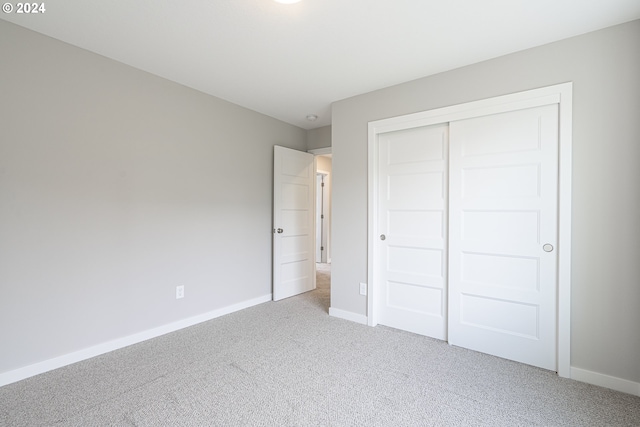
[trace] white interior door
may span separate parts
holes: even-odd
[[[278,146],[274,146],[274,174],[273,275],[273,299],[278,300],[315,289],[314,236],[315,231],[314,220],[314,192],[315,178],[314,155],[307,153]]]
[[[379,234],[377,242],[379,256],[378,275],[380,284],[378,322],[385,325],[440,339],[446,339],[447,277],[447,137],[447,125],[435,125],[386,133],[379,136],[378,230]]]
[[[558,187],[558,105],[546,106],[450,122],[450,140],[449,343],[456,345],[556,371],[557,249]]]

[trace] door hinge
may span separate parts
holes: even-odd
[[[322,251],[324,251],[324,247],[322,245],[320,249]]]
[[[322,219],[324,219],[324,215],[322,213],[320,217]]]

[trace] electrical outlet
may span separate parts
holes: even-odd
[[[179,299],[184,298],[184,285],[181,285],[176,287],[176,299]]]
[[[360,283],[360,287],[359,289],[360,295],[367,295],[367,284],[365,283]]]

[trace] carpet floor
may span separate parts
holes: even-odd
[[[329,316],[329,268],[319,265],[317,290],[281,301],[266,303],[0,388],[0,425],[6,426],[640,426],[640,397],[558,377],[555,373],[449,345],[444,342],[380,326],[373,328]]]

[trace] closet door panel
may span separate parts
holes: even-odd
[[[456,345],[556,371],[557,250],[558,144],[558,105],[539,107],[450,122],[449,238],[449,343]]]
[[[376,268],[380,283],[378,322],[381,324],[440,339],[446,339],[447,284],[447,198],[448,190],[447,159],[448,149],[447,125],[435,125],[380,134],[378,150],[378,229],[380,233],[375,242],[379,256]]]

